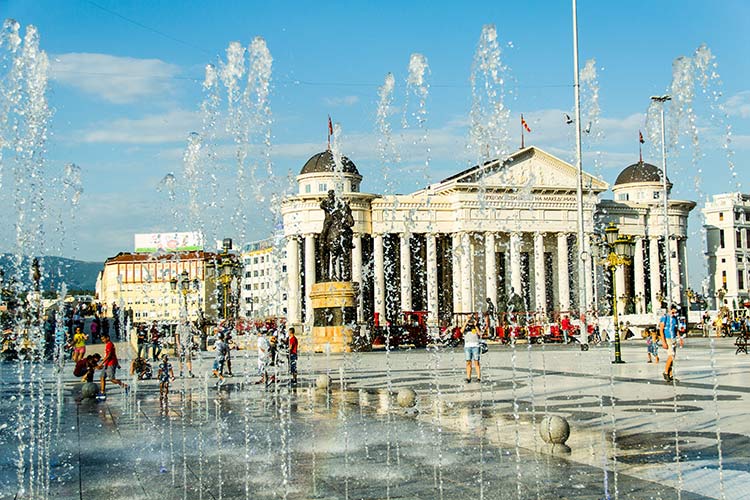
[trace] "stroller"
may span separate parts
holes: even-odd
[[[153,376],[152,368],[149,362],[145,358],[141,357],[137,357],[132,361],[131,366],[130,372],[131,376],[137,375],[138,380],[150,380]]]

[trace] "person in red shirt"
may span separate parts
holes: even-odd
[[[294,327],[289,328],[288,351],[289,361],[289,368],[292,379],[291,382],[292,386],[297,384],[297,362],[298,344],[298,340],[295,334]]]
[[[119,364],[116,353],[116,349],[108,334],[102,333],[101,338],[105,343],[105,354],[101,364],[97,367],[103,370],[101,376],[100,395],[102,398],[106,397],[106,381],[108,377],[112,383],[120,386],[125,390],[126,394],[129,392],[129,386],[116,378],[116,370],[119,366]]]
[[[571,323],[569,317],[566,315],[564,315],[561,322],[561,329],[563,333],[563,339],[565,345],[569,342],[569,336],[571,328]]]

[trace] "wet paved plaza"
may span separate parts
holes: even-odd
[[[234,376],[219,390],[209,376],[210,356],[195,361],[196,378],[175,380],[167,405],[160,405],[156,380],[138,383],[128,396],[115,386],[105,402],[80,401],[80,385],[65,366],[59,419],[54,417],[55,375],[50,365],[40,374],[23,374],[36,382],[38,388],[19,397],[18,373],[14,364],[3,364],[0,497],[13,498],[18,491],[18,429],[39,406],[33,403],[44,397],[50,421],[49,429],[27,430],[24,441],[46,449],[33,456],[49,458],[49,471],[25,486],[25,495],[48,488],[51,498],[447,498],[742,498],[748,477],[750,440],[744,417],[748,408],[750,357],[735,355],[729,339],[716,340],[713,350],[707,339],[693,339],[679,353],[675,386],[660,381],[662,366],[645,363],[645,346],[631,340],[624,348],[625,365],[610,365],[611,350],[598,346],[584,353],[571,346],[492,346],[483,360],[483,383],[464,383],[462,352],[421,350],[333,355],[301,355],[299,387],[255,385],[253,351],[234,352]],[[571,424],[570,455],[551,455],[537,433],[545,412],[565,416]],[[417,411],[403,410],[388,393],[404,387],[412,387],[418,394]],[[313,389],[316,376],[329,372],[333,382],[331,392]],[[38,459],[21,467],[45,469]]]

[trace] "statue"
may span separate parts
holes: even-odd
[[[324,225],[318,240],[318,253],[321,264],[320,268],[321,274],[318,281],[322,282],[329,281],[351,281],[351,251],[353,247],[353,230],[354,222],[350,206],[345,200],[337,199],[333,190],[329,190],[327,198],[322,201],[320,207],[325,213]]]

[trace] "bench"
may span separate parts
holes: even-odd
[[[748,343],[749,338],[750,340],[750,335],[742,334],[737,337],[735,341],[735,346],[737,346],[736,353],[734,354],[738,354],[741,352],[748,354],[748,349],[747,351]]]

